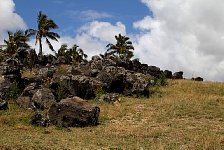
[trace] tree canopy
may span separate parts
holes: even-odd
[[[121,58],[121,56],[125,57],[129,59],[133,57],[133,51],[130,50],[134,50],[134,48],[131,41],[130,42],[130,38],[126,36],[122,36],[121,34],[115,36],[116,42],[116,44],[112,44],[110,43],[105,47],[109,48],[107,50],[107,54],[118,54]]]

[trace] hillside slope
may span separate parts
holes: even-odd
[[[133,98],[121,97],[121,104],[113,105],[94,100],[90,102],[99,105],[101,109],[100,119],[100,123],[97,127],[75,128],[64,129],[57,127],[51,126],[47,128],[33,127],[29,125],[29,118],[33,112],[21,109],[11,102],[9,111],[0,111],[0,149],[109,149],[113,150],[128,149],[212,149],[224,149],[224,83],[201,82],[197,82],[186,80],[176,80],[170,81],[168,87],[153,87],[156,93],[148,99],[144,98],[137,99]]]

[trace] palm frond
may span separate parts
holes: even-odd
[[[48,39],[49,38],[46,38],[46,42],[51,50],[54,52],[56,50],[54,50],[52,45]]]

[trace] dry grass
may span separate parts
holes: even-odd
[[[180,81],[169,81],[169,87],[157,88],[157,93],[148,99],[122,98],[120,105],[115,106],[101,102],[90,101],[100,106],[101,110],[100,121],[100,125],[95,127],[77,128],[63,129],[52,126],[47,128],[33,127],[28,124],[28,119],[32,112],[23,110],[10,103],[10,109],[5,112],[0,112],[0,149],[56,149],[60,150],[67,149],[75,150],[84,149],[107,149],[111,150],[132,149],[142,149],[146,150],[151,149],[161,149],[173,150],[177,149],[190,150],[194,149],[201,150],[218,150],[224,149],[224,84],[220,83],[196,82],[184,80]]]

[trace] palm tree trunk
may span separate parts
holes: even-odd
[[[39,41],[39,54],[37,55],[42,56],[42,42],[40,38]]]

